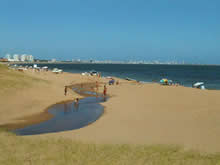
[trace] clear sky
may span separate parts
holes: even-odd
[[[175,60],[195,63],[201,63],[220,64],[220,0],[0,0],[0,56],[7,54],[22,53],[32,54],[37,58],[43,58],[48,59],[55,58],[65,60],[82,58],[80,59],[115,60],[151,60],[170,61]]]

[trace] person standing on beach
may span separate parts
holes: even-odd
[[[64,94],[66,97],[67,91],[67,86],[65,86],[64,90]]]
[[[103,96],[105,97],[107,93],[107,89],[106,85],[104,85]]]

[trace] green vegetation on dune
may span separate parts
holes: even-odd
[[[31,86],[34,82],[45,81],[40,79],[39,79],[29,76],[28,75],[18,71],[11,69],[9,69],[6,65],[0,64],[0,91],[3,92],[7,90],[21,88],[27,87]]]
[[[135,145],[116,145],[86,144],[67,139],[63,139],[41,138],[26,138],[14,135],[1,130],[0,135],[0,164],[8,165],[23,164],[47,164],[60,165],[67,164],[82,165],[86,164],[91,165],[122,165],[120,164],[133,165],[143,164],[150,165],[218,165],[220,162],[220,155],[215,154],[211,155],[203,155],[197,152],[185,151],[178,147],[166,146],[159,145],[153,146]]]

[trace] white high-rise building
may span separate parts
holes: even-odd
[[[34,61],[34,57],[31,55],[27,55],[26,58],[27,61],[32,62]]]
[[[30,57],[29,57],[31,62],[35,61],[34,60],[34,56],[30,55]]]
[[[11,60],[11,55],[10,54],[6,54],[5,58],[9,61]]]
[[[18,54],[14,54],[13,57],[14,61],[19,61],[19,55]]]
[[[22,54],[23,55],[14,54],[13,56],[9,54],[7,54],[6,53],[5,58],[9,60],[7,61],[20,61],[25,62],[26,61],[33,62],[34,61],[34,57],[32,55]]]
[[[20,60],[22,61],[26,61],[27,60],[27,56],[28,55],[24,54],[20,56]]]

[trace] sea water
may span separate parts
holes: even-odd
[[[135,79],[139,81],[148,82],[159,82],[160,79],[165,78],[172,80],[175,82],[188,87],[191,87],[193,83],[198,82],[204,82],[207,89],[220,89],[220,66],[208,65],[169,65],[137,64],[46,64],[50,69],[55,68],[59,68],[66,72],[77,73],[87,72],[91,70],[95,70],[102,73],[102,76],[114,76],[122,78],[128,77],[132,79]],[[45,66],[45,64],[41,64],[37,66]]]

